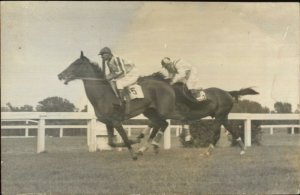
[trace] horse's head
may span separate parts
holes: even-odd
[[[59,80],[64,80],[65,82],[63,83],[68,84],[68,82],[77,79],[83,79],[87,78],[91,79],[95,78],[95,79],[99,78],[103,78],[103,74],[99,66],[94,63],[90,62],[90,60],[86,57],[84,55],[82,51],[81,52],[80,58],[79,58],[72,63],[63,71],[58,75]]]

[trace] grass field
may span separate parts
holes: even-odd
[[[1,139],[1,158],[3,162],[1,166],[1,188],[2,194],[101,194],[296,194],[300,187],[300,146],[253,146],[247,150],[244,156],[239,155],[239,149],[235,147],[216,148],[212,156],[206,157],[200,155],[205,149],[187,149],[176,147],[169,150],[163,150],[157,155],[150,150],[137,161],[131,161],[127,150],[118,151],[114,150],[91,153],[87,152],[86,137],[66,137],[62,138],[46,138],[47,153],[35,154],[36,138],[16,139]]]

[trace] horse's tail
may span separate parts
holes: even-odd
[[[251,88],[244,88],[242,89],[238,90],[240,91],[229,91],[228,93],[238,101],[239,97],[245,95],[255,95],[259,94],[259,93]]]

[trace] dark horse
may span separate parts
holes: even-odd
[[[175,111],[175,92],[169,84],[160,80],[150,79],[141,79],[137,82],[142,88],[145,97],[141,99],[135,99],[127,102],[125,108],[119,105],[119,100],[115,95],[109,83],[106,79],[102,71],[98,65],[91,62],[81,51],[81,56],[62,72],[58,76],[59,80],[64,80],[66,84],[71,81],[77,79],[83,80],[85,91],[88,98],[94,108],[97,119],[106,125],[108,134],[109,144],[113,147],[117,146],[114,142],[113,137],[115,128],[123,139],[125,145],[129,150],[132,158],[136,160],[137,156],[130,145],[139,142],[139,140],[129,140],[125,131],[122,125],[122,121],[129,119],[143,113],[150,121],[153,125],[157,127],[162,131],[168,126],[164,119],[177,119],[182,120],[185,118]]]
[[[221,89],[217,88],[210,88],[204,89],[207,98],[203,101],[196,101],[191,92],[187,88],[185,84],[179,83],[175,83],[173,86],[176,96],[176,107],[184,117],[183,123],[186,124],[189,122],[198,120],[202,118],[210,116],[210,117],[214,118],[213,123],[212,129],[213,133],[213,141],[208,148],[206,155],[210,155],[214,147],[217,143],[220,137],[221,125],[223,125],[232,135],[236,139],[240,146],[241,150],[240,154],[244,154],[245,147],[240,137],[239,133],[231,130],[229,124],[228,119],[228,115],[232,108],[235,101],[238,101],[239,97],[245,95],[255,95],[259,93],[254,90],[249,88],[242,89],[238,91],[225,91]],[[149,125],[149,129],[153,128],[153,129],[148,140],[148,143],[139,149],[138,153],[142,155],[144,151],[148,149],[148,145],[152,142],[152,146],[153,145],[156,152],[158,151],[158,143],[163,133],[161,130],[153,125]],[[161,78],[159,79],[168,81],[163,75],[159,74],[156,75]],[[143,133],[138,136],[142,139],[144,137]],[[185,130],[189,133],[188,129]]]
[[[181,91],[190,92],[186,89],[182,90],[180,85],[174,88],[167,82],[163,78],[155,76],[149,76],[141,78],[137,82],[142,88],[144,95],[144,99],[135,99],[127,102],[125,108],[119,107],[119,100],[115,95],[109,83],[105,78],[104,74],[97,64],[93,63],[81,52],[81,56],[62,72],[58,76],[60,80],[65,80],[65,84],[72,80],[79,79],[83,80],[84,87],[88,98],[94,108],[97,119],[105,124],[107,129],[108,135],[109,145],[116,146],[113,140],[114,128],[118,131],[123,140],[126,147],[128,148],[133,159],[136,160],[138,155],[132,150],[131,144],[139,142],[139,139],[135,140],[129,140],[125,131],[122,125],[123,121],[142,114],[150,120],[150,125],[154,130],[151,136],[154,137],[157,131],[164,132],[168,125],[165,119],[172,119],[179,120],[184,122],[198,120],[207,116],[215,117],[214,122],[213,130],[217,131],[222,124],[234,135],[236,134],[228,129],[228,115],[233,105],[233,97],[238,97],[239,95],[256,94],[258,93],[249,88],[238,91],[229,92],[216,88],[205,89],[207,100],[197,103],[191,103],[189,98]],[[219,137],[216,135],[213,145],[217,143]],[[242,150],[244,150],[242,141],[240,140]],[[235,137],[239,137],[237,134]]]

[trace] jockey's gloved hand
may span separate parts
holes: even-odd
[[[106,76],[106,80],[111,81],[115,79],[115,75],[111,74],[110,74]]]

